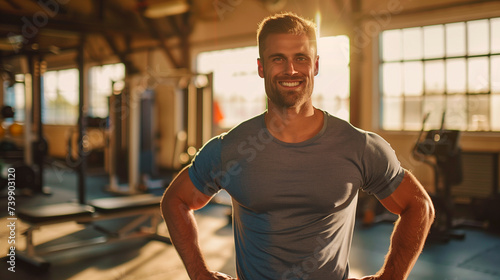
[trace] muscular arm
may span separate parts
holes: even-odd
[[[391,212],[399,215],[399,219],[396,223],[391,239],[391,244],[383,266],[376,276],[370,276],[361,279],[402,280],[407,279],[423,248],[428,232],[434,219],[434,209],[430,198],[425,190],[415,177],[408,171],[406,171],[403,180],[397,189],[388,197],[380,201]]]
[[[205,262],[198,244],[198,231],[193,211],[201,208],[207,204],[211,198],[198,190],[193,184],[189,177],[188,169],[184,168],[172,182],[165,192],[161,201],[161,211],[168,228],[171,240],[182,260],[191,279],[234,279],[221,273],[210,271]]]
[[[415,177],[407,170],[402,182],[392,195],[382,200],[381,203],[390,211],[400,216],[396,224],[392,235],[390,248],[383,267],[380,272],[381,279],[407,279],[408,276],[422,250],[429,230],[434,220],[434,209],[430,198],[425,190]]]

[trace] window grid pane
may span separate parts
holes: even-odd
[[[404,130],[418,130],[421,128],[422,110],[422,99],[418,97],[409,97],[404,99],[404,103],[405,107],[404,108]]]
[[[118,82],[123,81],[125,74],[125,67],[123,63],[118,63],[116,64],[111,64],[91,67],[89,73],[90,80],[89,87],[89,116],[105,118],[109,115],[108,97],[112,94],[113,90],[112,88],[113,82]]]
[[[446,53],[448,57],[459,56],[464,56],[466,53],[466,34],[465,27],[466,29],[465,23],[461,22],[462,23],[454,23],[446,25]]]
[[[494,94],[500,94],[500,55],[494,55],[496,56],[491,56],[491,60],[490,64],[491,68],[491,93]]]
[[[466,60],[463,58],[456,59],[450,59],[446,60],[446,88],[448,94],[466,94],[466,85],[467,87],[466,76],[467,71],[466,68]]]
[[[435,25],[433,26],[427,26],[423,28],[424,36],[424,58],[438,58],[444,56],[444,27],[441,25]]]
[[[468,55],[476,55],[487,54],[489,51],[489,24],[488,20],[478,20],[476,21],[471,21],[467,23],[467,39]]]
[[[404,68],[403,67],[404,79],[404,96],[422,96],[424,91],[424,74],[423,63],[420,61],[412,61],[410,62],[406,62],[403,64]]]
[[[424,78],[425,90],[426,94],[432,95],[435,94],[444,94],[445,90],[445,75],[444,60],[433,60],[425,62],[424,68],[425,74]]]
[[[78,105],[79,99],[78,92],[79,82],[77,69],[70,69],[55,71],[49,71],[44,74],[43,93],[43,100],[42,121],[46,124],[76,124],[78,116]]]
[[[383,31],[381,35],[381,52],[380,78],[381,102],[381,128],[388,130],[420,130],[423,115],[431,113],[425,129],[439,129],[445,111],[445,128],[472,131],[500,131],[500,113],[492,108],[500,108],[500,18],[470,21]]]
[[[489,89],[490,89],[489,84],[489,59],[486,57],[479,57],[475,58],[470,58],[468,61],[468,92],[472,94],[483,93],[488,93]]]
[[[490,19],[491,25],[491,30],[490,28],[491,34],[490,36],[491,40],[491,52],[494,53],[500,53],[500,18]]]

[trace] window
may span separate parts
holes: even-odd
[[[44,124],[75,124],[78,116],[78,69],[67,69],[69,70],[51,71],[46,72],[43,77],[43,97],[42,120]],[[15,112],[14,121],[25,121],[25,86],[23,73],[16,76],[16,83],[10,87],[4,86],[5,89],[4,104],[14,107]]]
[[[78,110],[79,96],[78,92],[79,84],[78,70],[74,68],[72,69],[53,71],[49,71],[44,74],[44,79],[43,86],[44,90],[43,95],[43,102],[42,119],[44,124],[73,125],[77,123],[78,115]]]
[[[4,100],[3,104],[6,106],[11,106],[15,112],[14,119],[6,120],[7,124],[13,121],[19,122],[23,122],[25,118],[24,119],[25,109],[25,94],[24,75],[16,75],[15,77],[16,83],[10,86],[9,81],[5,81],[3,87],[4,85]],[[1,116],[0,121],[1,123]]]
[[[107,117],[109,112],[108,97],[112,94],[113,90],[112,88],[115,83],[120,83],[123,87],[123,80],[125,76],[125,66],[121,62],[116,64],[112,64],[100,66],[95,66],[90,68],[89,83],[89,108],[88,112],[89,116],[103,118]]]
[[[201,73],[214,72],[213,84],[214,92],[215,112],[221,112],[214,120],[221,119],[217,126],[227,129],[247,119],[263,112],[266,107],[266,98],[263,81],[259,76],[257,70],[258,46],[247,47],[200,53],[197,58],[197,71]],[[315,79],[315,87],[313,95],[313,104],[318,107],[340,118],[349,119],[349,40],[347,36],[336,36],[334,37],[323,37],[318,40],[318,53],[320,57],[320,70]]]
[[[470,21],[383,31],[380,38],[381,48],[380,78],[381,84],[381,127],[387,130],[421,130],[423,116],[430,113],[425,129],[440,129],[443,113],[445,128],[469,131],[500,131],[500,50],[500,18],[494,18]]]
[[[200,53],[197,58],[197,71],[201,73],[206,73],[213,72],[214,106],[214,112],[221,113],[213,119],[220,128],[229,128],[244,120],[256,115],[264,111],[266,106],[266,102],[264,92],[264,85],[259,76],[257,70],[257,65],[258,51],[257,47],[246,47],[240,48]]]
[[[52,71],[48,71],[44,74],[43,85],[44,90],[43,97],[43,102],[42,119],[44,124],[69,125],[75,125],[78,119],[79,89],[79,80],[78,71],[75,67],[71,69]],[[112,92],[111,88],[114,82],[121,82],[120,86],[123,86],[123,81],[125,74],[125,67],[122,63],[90,67],[89,104],[89,115],[93,117],[108,117],[108,102],[107,98]],[[4,104],[12,106],[15,110],[15,121],[24,121],[24,75],[16,75],[16,83],[9,88],[7,82],[4,83]]]

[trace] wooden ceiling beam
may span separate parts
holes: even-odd
[[[133,11],[122,8],[124,7],[118,3],[117,2],[108,0],[109,1],[98,0],[94,0],[100,2],[100,5],[104,6],[103,7],[103,13],[106,11],[116,16],[121,22],[124,26],[130,26],[132,25],[139,26],[143,25],[143,23],[139,21],[140,17],[139,14]]]
[[[53,17],[47,17],[47,21],[42,24],[35,20],[33,20],[33,14],[17,13],[9,12],[0,10],[0,18],[2,18],[2,24],[16,26],[23,32],[22,28],[36,29],[32,31],[37,31],[41,29],[51,29],[71,31],[82,33],[100,33],[104,30],[117,33],[126,34],[131,34],[144,35],[144,29],[138,28],[134,25],[128,24],[127,25],[114,23],[107,21],[96,21],[95,18],[77,18],[59,14]]]
[[[15,9],[20,10],[23,8],[13,0],[5,0],[11,7]]]
[[[158,40],[162,49],[167,57],[175,68],[182,68],[185,66],[184,65],[176,59],[166,42],[167,39],[164,34],[160,31],[156,25],[154,20],[144,17],[143,18],[143,19],[148,27],[151,35],[152,36]]]
[[[64,5],[61,5],[55,1],[52,3],[44,1],[36,0],[32,0],[30,1],[36,4],[41,8],[47,12],[47,11],[50,13],[57,13],[66,14],[69,12],[68,11]]]
[[[106,1],[96,0],[92,0],[92,6],[94,13],[100,21],[104,20],[104,2]]]
[[[190,56],[190,47],[189,36],[191,32],[191,27],[189,23],[189,17],[188,13],[186,13],[181,15],[168,17],[171,26],[180,39],[181,46],[182,60],[182,64],[184,68],[189,69],[191,61]],[[179,20],[183,21],[179,25]]]
[[[105,38],[110,48],[113,52],[120,60],[125,66],[128,74],[131,74],[140,72],[139,68],[137,68],[135,64],[127,57],[127,53],[130,48],[130,40],[125,40],[127,43],[126,49],[125,51],[121,51],[113,38],[113,36],[109,34],[103,33],[103,35]]]

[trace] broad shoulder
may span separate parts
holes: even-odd
[[[244,121],[235,126],[221,136],[222,140],[229,140],[237,138],[246,137],[249,135],[259,133],[262,129],[262,131],[266,130],[265,126],[264,117],[264,113],[263,113]]]
[[[345,120],[332,115],[327,112],[325,112],[326,123],[327,127],[326,133],[328,133],[328,136],[334,137],[346,138],[354,140],[355,139],[359,139],[361,140],[366,138],[366,135],[372,133],[367,131],[360,128],[356,127],[349,122]]]

